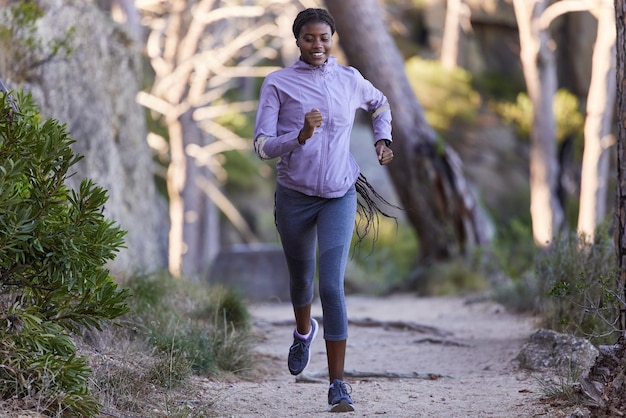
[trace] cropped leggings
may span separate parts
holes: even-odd
[[[302,307],[311,303],[314,296],[314,282],[316,270],[316,248],[319,244],[319,292],[323,315],[324,339],[331,341],[341,341],[348,338],[348,326],[344,290],[344,277],[355,220],[357,204],[355,186],[351,187],[342,198],[324,198],[309,196],[293,190],[277,185],[275,200],[275,216],[277,228],[280,236],[290,275],[290,293],[293,306]]]

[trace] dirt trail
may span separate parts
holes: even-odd
[[[536,328],[533,318],[512,315],[493,302],[468,303],[462,297],[420,298],[404,295],[382,298],[349,296],[347,300],[350,323],[346,369],[357,411],[344,416],[371,417],[435,417],[439,418],[466,417],[564,417],[563,413],[550,410],[549,405],[540,401],[542,390],[538,380],[518,370],[513,361],[523,344]],[[215,411],[219,417],[313,417],[327,415],[327,369],[322,331],[313,343],[311,364],[305,372],[312,382],[298,382],[286,369],[286,356],[292,337],[293,322],[290,304],[258,304],[250,307],[255,331],[264,337],[257,348],[264,372],[263,377],[253,382],[203,382],[204,390],[215,395]],[[392,326],[399,320],[421,326],[405,329]],[[313,315],[321,318],[321,307],[316,303],[313,308]],[[390,326],[372,326],[375,321],[388,322]],[[323,377],[322,381],[315,381],[314,377]]]

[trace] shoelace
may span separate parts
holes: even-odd
[[[304,351],[306,347],[306,342],[305,340],[301,340],[296,338],[294,342],[290,348],[290,352],[302,354]]]
[[[347,395],[348,396],[351,394],[352,390],[352,388],[350,384],[342,381],[338,388],[339,392],[341,396]],[[349,387],[349,392],[348,390]]]

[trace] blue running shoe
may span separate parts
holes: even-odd
[[[350,396],[352,389],[350,385],[336,378],[329,389],[328,397],[329,409],[330,412],[351,412],[355,410],[354,404]]]
[[[289,350],[288,361],[288,366],[289,370],[292,375],[299,375],[308,366],[310,359],[310,346],[318,331],[318,324],[315,319],[311,318],[311,330],[307,339],[302,339],[297,336],[294,330],[294,341]]]

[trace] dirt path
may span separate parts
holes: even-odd
[[[350,377],[345,378],[351,385],[357,411],[346,416],[371,417],[517,417],[563,417],[562,413],[551,411],[546,403],[539,400],[543,393],[538,380],[518,370],[512,361],[536,326],[532,318],[511,315],[493,302],[466,303],[462,298],[418,298],[411,296],[397,296],[382,298],[350,296],[348,300],[348,313],[351,320],[346,367]],[[221,417],[313,417],[326,415],[327,402],[326,363],[324,343],[320,332],[312,347],[312,359],[306,373],[310,377],[323,377],[323,381],[299,382],[286,370],[286,356],[293,327],[292,311],[288,304],[264,304],[251,306],[255,330],[265,337],[257,348],[265,374],[256,382],[204,382],[204,389],[215,394],[215,412]],[[366,320],[389,322],[402,321],[426,327],[426,330],[373,326]],[[321,317],[321,307],[316,303],[312,314]],[[380,377],[386,373],[398,373],[397,378]],[[427,379],[428,374],[440,377],[435,379]]]

